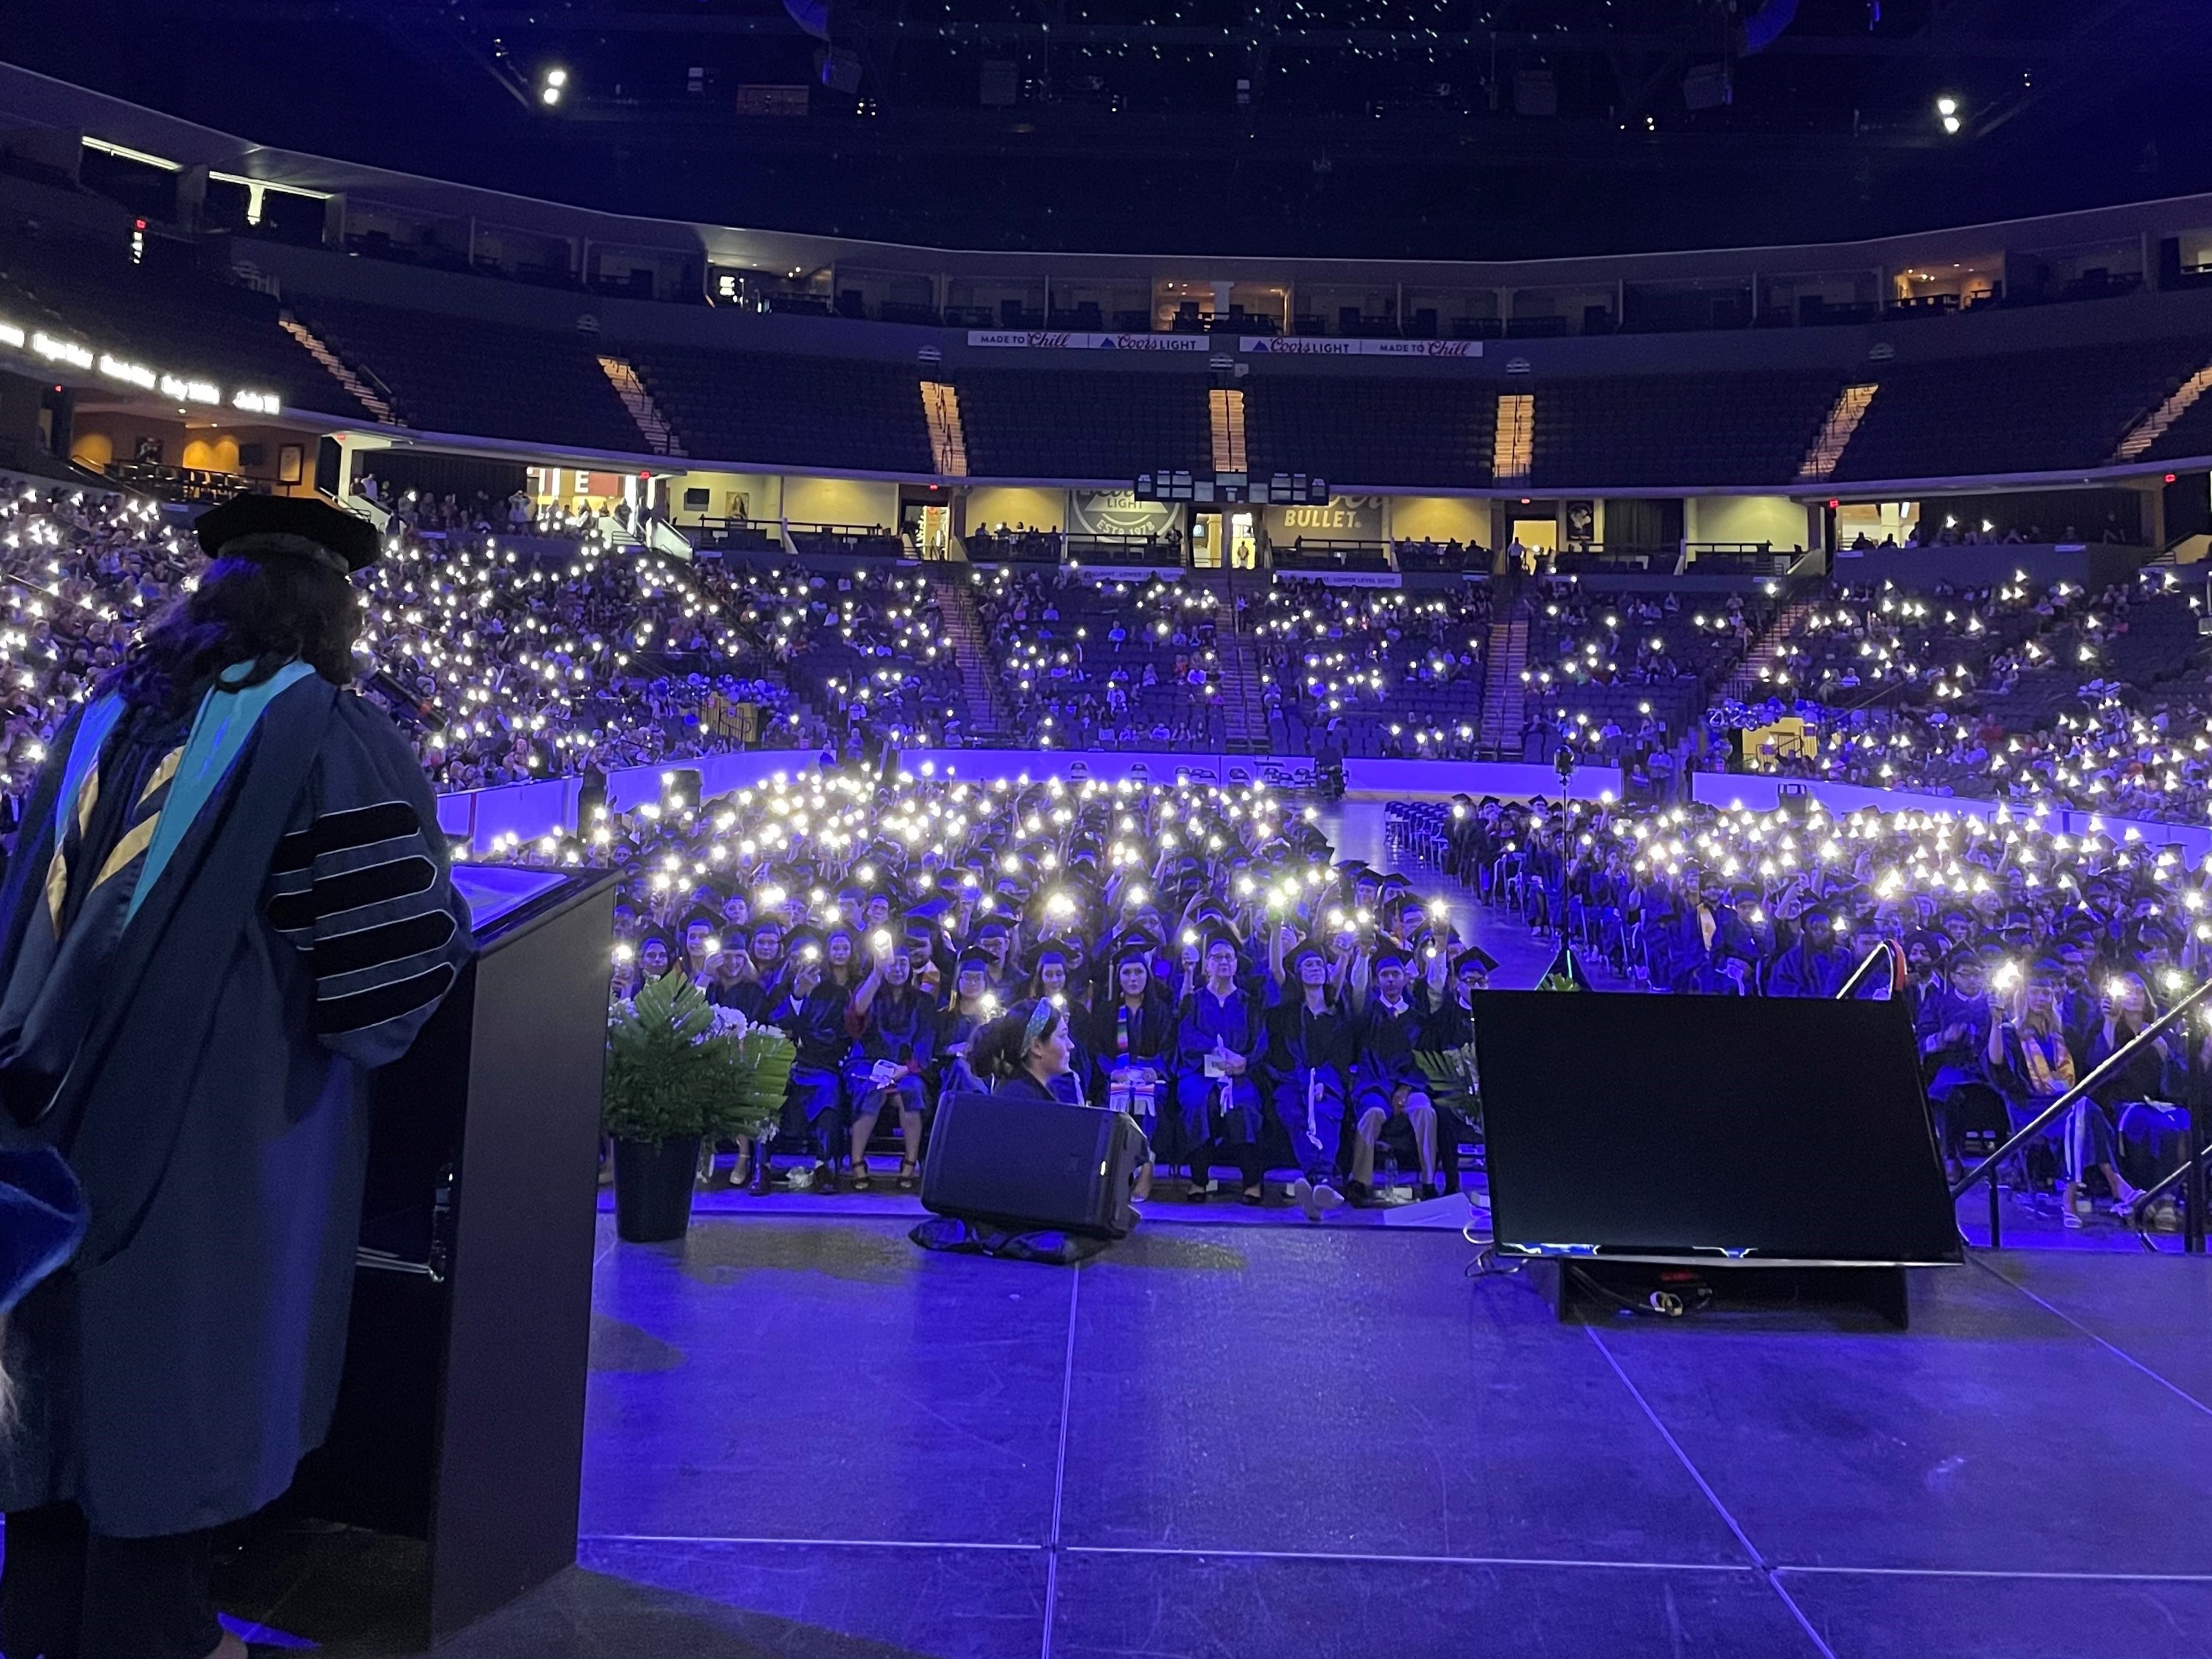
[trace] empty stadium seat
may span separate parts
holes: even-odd
[[[0,240],[0,293],[27,311],[21,322],[57,324],[94,344],[133,353],[163,370],[218,375],[256,391],[275,391],[285,404],[361,420],[369,412],[279,325],[280,303],[274,296],[206,276],[169,249],[154,264],[132,265],[124,247],[106,247],[82,238],[38,236],[18,232]]]
[[[596,362],[601,348],[595,337],[316,295],[301,295],[293,308],[350,367],[368,368],[394,394],[407,424],[430,431],[528,440],[617,452],[643,452],[648,445]]]
[[[1725,483],[1783,483],[1794,480],[1844,381],[1833,371],[1547,380],[1535,386],[1530,484],[1535,488],[1664,487]]]
[[[691,456],[750,465],[819,465],[921,474],[935,471],[916,374],[910,366],[852,359],[741,353],[634,344],[623,351]]]
[[[1497,392],[1496,383],[1436,376],[1392,379],[1289,374],[1249,376],[1245,384],[1248,471],[1255,477],[1299,472],[1352,487],[1483,488],[1492,483]]]
[[[2154,408],[2212,355],[2212,342],[2184,338],[2113,343],[2037,352],[1888,365],[1874,375],[1879,388],[1834,471],[1837,482],[2046,471],[2105,465],[2135,421]]]
[[[957,382],[970,474],[984,477],[1071,477],[1123,481],[1164,469],[1212,472],[1212,455],[1206,380],[1185,374],[996,369],[961,372]]]

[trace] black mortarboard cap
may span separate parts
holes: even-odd
[[[379,531],[370,521],[316,498],[242,494],[199,515],[194,530],[203,549],[211,556],[220,556],[226,544],[242,538],[263,535],[295,536],[313,543],[343,560],[349,573],[375,563],[382,546]]]

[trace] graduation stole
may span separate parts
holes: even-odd
[[[2075,1080],[2075,1065],[2060,1032],[2039,1033],[2022,1026],[2020,1032],[2025,1068],[2033,1095],[2057,1094],[2072,1086]]]
[[[240,687],[237,683],[254,667],[249,661],[221,672],[202,701],[185,744],[165,757],[148,779],[124,834],[94,878],[94,888],[125,869],[143,852],[146,854],[125,914],[125,926],[132,920],[172,856],[228,775],[265,711],[278,696],[314,672],[306,664],[293,660],[258,684]],[[82,836],[99,797],[100,751],[125,712],[122,698],[111,693],[93,702],[80,722],[56,797],[53,850],[45,887],[50,922],[58,939],[69,878],[64,842],[73,817]]]

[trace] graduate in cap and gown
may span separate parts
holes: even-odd
[[[1329,983],[1330,963],[1318,945],[1304,941],[1290,952],[1284,963],[1291,981],[1281,1001],[1266,1012],[1263,1069],[1273,1111],[1288,1139],[1300,1172],[1289,1191],[1312,1219],[1342,1205],[1338,1176],[1352,1068],[1358,1054],[1359,1024]]]
[[[1126,939],[1113,953],[1114,981],[1110,1002],[1101,998],[1078,1024],[1079,1047],[1094,1066],[1092,1101],[1128,1112],[1146,1135],[1149,1150],[1134,1195],[1149,1198],[1152,1156],[1176,1157],[1180,1121],[1177,1113],[1162,1113],[1174,1049],[1177,1012],[1160,991],[1153,970],[1154,949],[1147,939]],[[1171,1144],[1161,1148],[1163,1131],[1169,1132]]]
[[[342,1370],[369,1137],[366,1072],[402,1055],[452,984],[471,945],[465,909],[452,890],[432,793],[410,748],[385,715],[349,690],[362,607],[348,575],[375,558],[379,538],[367,523],[312,499],[243,496],[203,515],[197,533],[213,561],[61,729],[33,796],[0,898],[0,1121],[13,1146],[52,1148],[82,1184],[88,1227],[72,1261],[27,1296],[9,1322],[4,1355],[17,1400],[0,1445],[0,1504],[7,1513],[0,1650],[58,1659],[191,1659],[246,1650],[217,1625],[210,1600],[210,1529],[253,1513],[281,1494],[330,1425]]]
[[[1260,1154],[1261,1102],[1255,1067],[1263,1036],[1259,1007],[1240,980],[1241,957],[1237,939],[1224,928],[1206,938],[1202,954],[1203,980],[1188,990],[1180,1005],[1175,1039],[1174,1097],[1181,1121],[1181,1152],[1189,1165],[1189,1201],[1204,1201],[1216,1155],[1237,1167],[1242,1201],[1252,1206],[1262,1202],[1264,1169]]]
[[[1395,1152],[1419,1162],[1422,1198],[1437,1197],[1436,1116],[1426,1078],[1413,1057],[1418,1051],[1436,1046],[1424,1033],[1433,1015],[1418,994],[1407,954],[1388,945],[1376,951],[1356,1040],[1354,1133],[1348,1195],[1355,1204],[1372,1201],[1373,1166],[1378,1143],[1388,1139]]]

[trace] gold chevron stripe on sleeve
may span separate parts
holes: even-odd
[[[149,777],[137,803],[142,805],[173,779],[180,761],[183,745],[179,745],[164,757]]]
[[[58,845],[51,860],[46,882],[45,890],[51,926],[57,939],[60,938],[63,905],[65,900],[68,876],[66,860],[62,848]]]
[[[134,825],[117,843],[102,866],[94,883],[95,890],[149,848],[161,817],[158,811]]]

